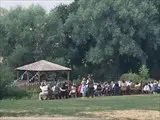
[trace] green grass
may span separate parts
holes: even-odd
[[[1,100],[0,103],[0,116],[21,116],[40,115],[47,115],[51,116],[58,115],[72,115],[70,116],[82,115],[79,113],[84,112],[100,111],[115,110],[128,110],[132,109],[151,110],[155,110],[160,111],[160,95],[140,95],[136,96],[117,96],[99,97],[86,99],[79,98],[75,99],[53,100],[42,101],[36,100]]]

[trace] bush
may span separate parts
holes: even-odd
[[[141,81],[145,81],[149,79],[149,70],[146,65],[142,65],[139,70],[139,75],[141,79]]]
[[[10,67],[2,65],[0,65],[0,99],[4,98],[3,97],[3,94],[4,96],[7,90],[6,91],[7,84],[8,86],[11,82],[12,80],[13,82],[14,75],[10,68]]]
[[[11,87],[8,87],[4,89],[6,91],[2,93],[3,99],[5,98],[6,100],[6,98],[13,99],[20,99],[24,97],[29,97],[29,95],[26,90],[19,90],[15,88]]]
[[[26,90],[20,90],[16,89],[16,87],[11,85],[13,81],[14,77],[14,75],[10,67],[6,65],[2,65],[1,63],[0,68],[0,99],[18,99],[25,98],[30,99],[34,97],[35,99],[35,97],[38,98],[37,96],[39,92],[39,89],[33,89],[28,91]]]
[[[129,80],[133,80],[134,82],[147,81],[151,80],[150,76],[149,78],[149,70],[146,65],[142,65],[139,70],[139,74],[133,73],[131,72],[123,74],[120,78],[120,80],[125,80],[125,81]]]
[[[6,92],[2,93],[3,99],[38,99],[39,90],[38,89],[26,90],[21,90],[17,89],[14,87],[7,87],[6,89],[5,87],[5,91]]]
[[[129,72],[130,73],[123,74],[120,78],[120,80],[122,80],[126,81],[131,80],[135,82],[140,82],[141,79],[139,75],[135,73]]]
[[[27,91],[28,95],[28,98],[31,99],[38,99],[38,96],[40,92],[40,89],[32,89]]]

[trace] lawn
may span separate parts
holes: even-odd
[[[113,96],[99,97],[91,98],[87,99],[86,97],[85,99],[79,98],[73,99],[53,100],[42,101],[36,100],[1,100],[0,103],[0,116],[29,116],[42,115],[53,116],[57,115],[74,116],[83,116],[85,115],[80,113],[89,112],[97,111],[95,112],[101,111],[120,110],[149,110],[160,111],[160,95],[156,94],[158,95],[146,95],[126,96]]]

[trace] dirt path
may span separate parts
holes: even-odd
[[[99,118],[86,118],[72,117],[3,117],[1,118],[0,119],[1,120],[96,120]],[[99,120],[103,120],[105,119],[101,119]]]
[[[59,116],[51,117],[45,116],[39,117],[41,116],[22,117],[1,117],[0,120],[160,120],[160,111],[143,110],[125,110],[117,111],[119,110],[116,110],[112,111],[96,112],[91,112],[79,113],[78,116],[84,116],[82,117],[73,117]],[[89,118],[89,116],[92,116],[92,118]]]
[[[95,115],[93,116],[98,117],[105,118],[105,120],[160,120],[160,111],[144,110],[123,110],[119,111],[117,110],[113,110],[115,111],[99,112],[94,112],[84,113],[82,114]]]

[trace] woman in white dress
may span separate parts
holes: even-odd
[[[82,84],[81,91],[83,98],[86,96],[87,87],[86,82],[84,77],[81,83]]]

